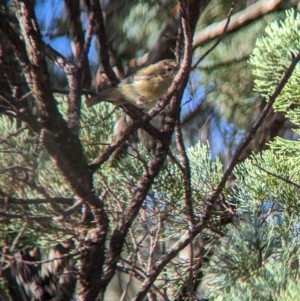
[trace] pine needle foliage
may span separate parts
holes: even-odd
[[[54,164],[44,151],[38,140],[29,129],[11,121],[8,116],[2,115],[0,124],[4,139],[1,144],[0,155],[0,191],[14,199],[19,199],[19,203],[11,203],[5,212],[16,217],[2,227],[1,238],[4,245],[11,250],[12,255],[25,248],[31,249],[39,247],[46,251],[60,243],[70,240],[74,241],[74,253],[80,251],[80,246],[82,227],[81,221],[82,215],[80,210],[60,222],[55,221],[59,209],[64,210],[73,204],[47,203],[22,205],[22,203],[34,199],[51,199],[55,198],[72,199],[71,190]],[[137,267],[144,267],[149,257],[149,245],[152,238],[151,233],[157,235],[159,242],[154,254],[155,258],[170,248],[184,233],[187,227],[185,199],[180,155],[167,159],[163,168],[152,185],[145,200],[142,208],[127,237],[122,258],[127,261],[131,255]],[[147,164],[153,155],[139,144],[136,148],[129,146],[126,154],[113,168],[108,161],[94,174],[94,185],[96,193],[100,195],[106,190],[106,196],[104,202],[105,209],[109,216],[109,230],[107,238],[108,244],[113,230],[124,214],[141,174],[148,168]],[[192,200],[196,221],[201,221],[207,199],[221,178],[223,167],[219,160],[212,160],[208,145],[198,144],[188,150],[188,155],[191,166],[191,179],[193,194]],[[114,138],[112,134],[114,124],[120,112],[111,105],[104,102],[92,109],[82,108],[80,137],[87,160],[91,161],[101,153],[104,149]],[[182,285],[189,278],[190,261],[177,258],[168,265],[160,280],[164,279],[162,283],[170,296],[175,296]],[[67,102],[63,97],[57,97],[58,106],[62,116],[66,118]],[[24,224],[24,220],[18,216],[46,217],[37,222],[33,221]],[[17,241],[16,247],[10,248]],[[139,254],[135,245],[139,246]],[[158,286],[163,285],[158,281]]]
[[[299,300],[299,294],[299,247],[300,243],[299,230],[299,216],[300,212],[299,201],[300,176],[299,169],[299,139],[292,141],[277,137],[270,145],[270,149],[252,156],[236,167],[235,172],[235,186],[227,197],[227,203],[237,205],[237,218],[235,222],[227,226],[227,233],[214,248],[214,254],[211,261],[207,266],[205,283],[209,300],[223,301],[228,300]],[[267,26],[264,37],[258,39],[250,60],[255,80],[255,90],[267,99],[274,90],[290,64],[293,55],[299,52],[299,38],[300,15],[290,9],[286,14],[286,20],[272,22]],[[274,105],[274,109],[284,113],[291,123],[295,125],[295,133],[299,134],[299,74],[300,70],[298,65]]]

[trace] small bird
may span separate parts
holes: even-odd
[[[105,100],[110,102],[117,106],[128,102],[139,108],[146,109],[152,108],[156,103],[158,99],[163,97],[166,93],[171,84],[178,69],[178,67],[175,61],[170,59],[167,59],[143,68],[133,75],[122,80],[118,86],[113,88],[108,89],[100,93],[96,96],[86,100],[86,106],[90,107]]]

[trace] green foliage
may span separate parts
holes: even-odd
[[[229,300],[299,300],[299,288],[297,284],[299,280],[299,247],[300,243],[299,230],[299,184],[300,180],[299,159],[299,139],[292,141],[277,137],[270,145],[270,150],[252,156],[237,166],[234,173],[235,177],[235,185],[226,199],[229,204],[237,206],[237,220],[232,224],[228,225],[226,233],[213,248],[213,256],[206,269],[206,277],[205,281],[207,296],[212,300],[224,301]],[[291,55],[298,53],[300,16],[293,11],[288,11],[284,21],[270,23],[266,29],[266,35],[258,40],[250,60],[255,78],[255,89],[267,98],[275,89],[278,83],[291,63]],[[274,109],[283,112],[298,128],[300,124],[298,111],[299,65],[296,68],[287,84],[275,102]],[[294,130],[299,133],[298,129]]]
[[[232,201],[242,199],[241,206],[246,207],[245,210],[250,211],[258,211],[262,203],[266,203],[268,202],[275,203],[282,208],[290,213],[299,212],[300,208],[298,203],[295,200],[299,194],[299,189],[297,185],[292,183],[300,183],[300,172],[291,172],[292,157],[289,156],[290,153],[280,154],[280,152],[268,150],[261,155],[255,155],[238,166],[235,173],[236,179],[235,183],[240,188],[232,193]]]
[[[41,220],[37,223],[34,219],[24,224],[24,220],[17,218],[12,222],[7,222],[2,225],[1,238],[5,245],[10,246],[19,233],[22,233],[15,250],[38,246],[48,247],[66,239],[76,237],[78,230],[76,226],[80,223],[80,214],[73,214],[61,224],[50,218],[56,216],[60,210],[66,209],[70,205],[64,205],[57,203],[22,204],[22,200],[29,200],[57,198],[72,198],[71,190],[58,170],[40,144],[38,138],[33,135],[29,128],[24,127],[3,114],[0,124],[0,131],[2,135],[0,146],[0,193],[20,200],[20,203],[10,203],[5,212],[10,214],[31,217],[36,216],[45,217],[45,221]],[[110,104],[102,104],[94,108],[82,110],[82,124],[80,135],[88,158],[95,158],[110,140],[113,125],[116,118],[116,113]],[[65,116],[67,105],[66,99],[57,97],[58,103],[61,113]]]
[[[257,40],[256,46],[250,59],[250,63],[253,68],[253,73],[255,77],[255,90],[267,99],[273,92],[275,88],[290,64],[292,59],[299,51],[300,36],[299,32],[300,28],[300,15],[293,10],[286,11],[286,19],[283,21],[276,21],[269,24],[266,29],[264,37]],[[298,64],[288,82],[274,104],[274,109],[285,113],[286,117],[290,119],[295,124],[299,125],[299,89],[300,81],[299,77],[300,73],[300,66]]]
[[[208,86],[206,98],[208,104],[218,116],[220,121],[233,122],[237,128],[245,129],[249,127],[249,120],[254,119],[258,112],[260,99],[257,94],[253,92],[253,78],[250,66],[246,63],[253,49],[257,37],[262,35],[263,30],[269,22],[282,17],[282,13],[273,13],[248,24],[236,32],[228,33],[217,46],[205,59],[198,67],[200,82]],[[217,41],[213,41],[195,50],[195,58],[199,57]],[[227,3],[228,10],[232,2]]]
[[[37,138],[33,136],[29,129],[19,125],[6,116],[1,116],[0,130],[3,135],[0,146],[0,192],[13,198],[21,199],[35,199],[47,197],[70,197],[70,189],[65,183],[61,176],[53,166],[47,155],[40,146]],[[47,226],[47,231],[38,223],[31,221],[26,222],[24,228],[24,220],[16,218],[15,222],[7,222],[2,225],[1,237],[6,246],[10,246],[19,233],[22,233],[22,239],[18,240],[17,249],[37,245],[43,245],[45,240],[53,240],[54,233],[58,241],[62,234],[61,229],[55,223],[49,222]],[[43,216],[47,217],[55,212],[53,209],[62,209],[65,207],[56,203],[56,208],[48,203],[43,203],[32,205],[11,203],[8,199],[5,213],[22,216]],[[63,234],[65,240],[65,231]]]
[[[228,226],[225,237],[221,238],[211,251],[214,255],[207,267],[205,282],[207,290],[207,294],[211,300],[223,301],[228,300],[284,300],[284,296],[294,296],[299,289],[292,284],[299,280],[300,275],[298,269],[300,255],[299,248],[300,243],[299,228],[299,214],[300,210],[298,201],[299,187],[283,180],[288,179],[290,162],[286,161],[287,157],[270,150],[265,152],[261,155],[254,155],[238,166],[235,171],[235,187],[227,199],[228,203],[238,205],[236,221]],[[293,173],[293,181],[298,184],[300,180],[300,174]]]
[[[198,124],[196,129],[201,128],[203,130],[205,139],[205,133],[208,132],[208,138],[211,146],[215,154],[221,157],[222,162],[227,163],[231,156],[233,151],[240,142],[241,138],[244,134],[250,128],[260,112],[262,107],[262,97],[255,91],[253,91],[253,76],[251,73],[251,67],[247,62],[254,46],[255,40],[263,34],[263,30],[270,21],[284,18],[284,12],[276,12],[266,15],[244,26],[237,31],[229,32],[224,36],[217,46],[200,64],[196,69],[191,72],[192,81],[195,77],[195,85],[189,85],[189,89],[196,102],[200,103],[204,90],[205,102],[198,108],[193,121],[188,123]],[[210,6],[206,7],[211,10],[211,16],[218,17],[217,22],[223,19],[217,15],[218,11],[223,11],[223,18],[225,19],[231,5],[231,1],[212,1]],[[200,57],[211,47],[216,43],[216,39],[196,49],[194,53],[194,60]],[[259,150],[260,144],[258,139],[251,142],[250,150]],[[242,8],[246,5],[246,1],[236,1],[237,7]],[[201,20],[205,20],[206,16],[206,10]],[[189,126],[188,133],[192,131],[193,127]],[[220,150],[218,143],[223,145]],[[194,135],[198,135],[197,131]]]
[[[135,1],[134,6],[132,6],[129,12],[126,16],[123,23],[121,21],[123,34],[126,36],[126,40],[137,44],[141,48],[145,51],[145,49],[151,49],[152,46],[157,38],[157,33],[161,31],[162,27],[162,22],[167,18],[169,13],[172,8],[177,2],[172,0],[164,1],[159,1],[153,0],[151,1]],[[145,53],[141,53],[137,55],[142,55]],[[128,48],[128,46],[124,48]]]
[[[299,298],[299,195],[300,171],[299,140],[293,141],[278,138],[270,144],[270,149],[260,154],[253,155],[235,168],[233,185],[223,190],[222,199],[236,214],[234,222],[221,228],[219,216],[225,212],[216,207],[208,229],[197,238],[194,245],[200,249],[205,245],[206,275],[204,279],[207,296],[212,300],[294,300]],[[3,213],[10,215],[11,219],[2,221],[0,234],[3,250],[10,250],[11,254],[25,248],[41,247],[45,249],[71,238],[76,250],[80,249],[83,236],[89,232],[82,234],[81,211],[76,212],[62,221],[56,219],[59,211],[68,208],[73,204],[49,203],[25,203],[29,200],[59,198],[72,199],[72,191],[29,128],[15,122],[6,116],[0,116],[0,197]],[[194,85],[191,90],[197,96],[199,85],[198,78],[200,73],[202,83],[214,84],[215,89],[208,94],[206,103],[218,116],[220,121],[233,122],[240,128],[246,128],[259,110],[257,106],[258,93],[265,97],[272,93],[299,48],[299,31],[300,17],[290,10],[285,21],[269,23],[266,30],[266,36],[258,40],[250,60],[255,78],[255,95],[252,91],[252,79],[245,61],[251,50],[251,43],[269,18],[278,18],[281,14],[266,17],[246,26],[242,31],[229,34],[192,75]],[[180,155],[167,159],[161,171],[152,184],[144,203],[127,236],[122,259],[132,261],[140,270],[147,267],[149,255],[157,259],[177,241],[187,229],[187,220],[184,185]],[[108,36],[112,51],[124,60],[143,55],[149,49],[175,1],[106,1],[105,6]],[[147,174],[153,154],[140,146],[128,146],[127,153],[112,167],[108,161],[93,175],[95,191],[103,200],[105,209],[109,216],[108,244],[113,230],[123,217],[143,173]],[[219,159],[212,160],[209,146],[198,143],[187,150],[191,168],[192,203],[196,222],[201,222],[209,198],[221,179],[223,172],[223,167]],[[113,127],[121,111],[104,102],[90,109],[82,106],[80,136],[86,158],[90,162],[100,154],[113,139]],[[190,278],[191,260],[183,251],[178,257],[168,264],[155,283],[157,287],[166,289],[167,295],[173,300]],[[299,65],[275,103],[275,109],[284,113],[295,126],[295,132],[299,134]],[[210,17],[204,17],[198,28],[212,19],[217,21],[226,16],[224,7],[232,2],[216,0],[209,8]],[[67,100],[63,97],[56,97],[61,114],[66,118]],[[59,26],[63,33],[67,27],[63,19],[57,18],[52,30]],[[154,254],[148,254],[154,238],[158,240]],[[201,253],[192,264],[205,264]],[[240,9],[246,1],[237,1]],[[37,221],[32,217],[43,217]],[[241,51],[236,54],[237,47]]]
[[[260,212],[240,213],[240,221],[228,227],[228,231],[226,237],[221,240],[220,244],[216,249],[207,272],[208,294],[211,300],[279,300],[284,295],[293,295],[295,292],[292,283],[298,280],[300,275],[298,270],[299,260],[299,232],[297,224],[298,220],[292,222],[290,217],[280,214],[264,219]]]
[[[106,22],[106,28],[108,35],[110,44],[113,50],[125,61],[142,56],[147,53],[157,38],[157,33],[161,31],[164,23],[171,9],[177,3],[174,0],[160,1],[153,0],[149,1],[135,1],[114,0],[110,1],[107,1],[107,5],[103,6],[105,12]]]
[[[2,115],[0,125],[4,138],[1,142],[0,157],[0,167],[2,171],[0,175],[1,191],[13,198],[24,200],[43,198],[69,198],[73,195],[55,165],[41,147],[37,138],[31,133],[29,129],[12,122],[8,117]],[[151,158],[152,154],[139,145],[136,149],[129,147],[127,154],[118,162],[116,167],[111,167],[109,162],[105,163],[94,175],[94,184],[96,192],[100,195],[105,191],[109,191],[104,201],[105,206],[110,215],[110,229],[114,227],[132,197],[133,190]],[[163,169],[155,180],[145,201],[145,211],[153,213],[153,219],[148,226],[156,225],[160,219],[164,222],[164,228],[161,232],[161,240],[166,241],[172,237],[177,238],[180,233],[177,228],[180,223],[185,230],[186,221],[184,197],[183,176],[179,166],[181,162],[180,157],[166,161]],[[35,215],[49,217],[50,219],[37,223],[33,221],[25,225],[25,231],[22,235],[27,247],[39,245],[46,247],[70,237],[76,239],[78,231],[77,225],[80,225],[80,214],[73,214],[61,223],[51,222],[51,216],[56,217],[58,207],[62,210],[67,209],[68,205],[45,203],[39,204],[27,204],[25,210],[23,204],[11,204],[8,211],[11,214],[18,214],[28,216]],[[87,159],[92,160],[100,154],[113,138],[113,126],[119,113],[111,104],[103,103],[90,109],[83,107],[81,113],[81,123],[80,136]],[[200,221],[206,199],[220,179],[222,168],[220,161],[212,162],[208,146],[202,146],[198,145],[189,149],[188,154],[192,167],[191,174],[195,214]],[[2,236],[7,245],[11,245],[13,240],[23,227],[23,220],[16,219],[15,223],[8,223],[6,228],[3,228]],[[57,97],[58,105],[64,119],[66,115],[67,103],[65,97]],[[142,227],[133,227],[137,236],[145,233]],[[142,213],[136,223],[144,223]],[[132,243],[131,238],[128,238],[128,249]],[[25,245],[21,242],[20,249]]]
[[[128,235],[122,256],[126,260],[129,254],[133,254],[137,266],[143,266],[148,258],[149,254],[150,233],[158,233],[159,243],[154,255],[156,259],[176,241],[183,234],[187,226],[185,200],[182,171],[179,167],[182,163],[179,156],[167,160],[163,168],[154,182],[144,202],[143,206]],[[71,192],[53,163],[40,146],[37,138],[33,136],[29,129],[25,128],[19,131],[17,135],[11,134],[19,128],[9,120],[6,116],[2,116],[1,128],[6,138],[2,144],[0,165],[2,170],[8,170],[11,165],[32,166],[34,171],[31,179],[32,185],[22,183],[22,189],[17,189],[20,185],[20,180],[16,179],[8,184],[7,173],[0,173],[0,190],[21,201],[38,198],[62,197],[70,198]],[[94,185],[96,192],[104,198],[104,205],[109,215],[110,222],[109,226],[108,241],[112,231],[124,213],[140,178],[143,172],[148,168],[146,163],[151,160],[152,154],[139,145],[136,149],[129,147],[126,155],[113,168],[108,161],[94,175]],[[45,249],[71,238],[75,245],[75,250],[80,244],[80,235],[82,228],[80,211],[60,222],[45,220],[33,221],[24,224],[24,220],[16,218],[6,224],[2,225],[1,240],[13,252],[26,248],[31,249],[37,246]],[[193,203],[196,220],[200,222],[205,206],[205,201],[220,179],[223,167],[219,161],[212,161],[208,146],[198,144],[188,150],[191,167],[191,178],[193,194]],[[112,127],[118,113],[110,104],[103,103],[91,109],[82,108],[80,138],[82,142],[86,156],[90,160],[96,157],[104,148],[112,139]],[[190,265],[186,262],[176,259],[167,266],[162,276],[173,281],[168,281],[163,284],[158,281],[158,287],[164,285],[170,296],[175,295],[182,285],[188,278]],[[32,215],[57,217],[56,207],[52,207],[50,203],[38,204],[30,204],[25,206],[21,204],[10,204],[8,214]],[[63,98],[57,98],[60,111],[65,118],[67,101]],[[62,209],[67,209],[67,205],[54,204]],[[14,242],[18,243],[15,249],[10,248]],[[136,243],[139,247],[139,254],[136,254]],[[39,188],[33,190],[33,185]],[[24,161],[25,156],[29,161]]]
[[[299,265],[299,185],[300,181],[299,154],[299,140],[293,141],[278,138],[270,144],[270,149],[260,154],[253,155],[234,169],[234,185],[224,190],[222,196],[227,205],[237,210],[235,221],[221,229],[221,236],[207,230],[200,239],[206,239],[206,254],[209,258],[206,262],[204,279],[206,294],[211,300],[293,300],[298,297]],[[184,182],[180,155],[167,159],[162,170],[155,179],[127,237],[122,257],[133,259],[138,267],[146,266],[152,238],[157,238],[159,242],[153,256],[157,258],[178,240],[187,228]],[[72,193],[54,164],[29,129],[12,121],[7,116],[1,116],[0,130],[3,134],[0,150],[0,193],[22,201],[40,198],[72,198]],[[58,210],[65,210],[69,205],[45,203],[35,204],[10,203],[6,213],[18,216],[44,216],[46,220],[33,221],[16,218],[2,225],[1,238],[3,245],[15,252],[20,249],[38,246],[48,247],[71,238],[76,246],[80,246],[81,213],[77,212],[60,223],[54,221]],[[123,215],[143,173],[146,174],[153,154],[139,145],[135,147],[129,146],[125,155],[112,167],[108,161],[94,174],[94,185],[96,193],[103,199],[105,208],[109,215],[109,227],[108,240],[114,228]],[[255,78],[256,91],[267,97],[275,88],[291,61],[291,53],[297,52],[299,17],[289,10],[286,20],[269,24],[266,30],[266,36],[258,40],[250,60]],[[209,146],[199,144],[188,149],[187,154],[190,161],[191,171],[192,201],[196,222],[200,222],[207,204],[207,200],[220,181],[224,168],[218,159],[212,161]],[[98,156],[113,139],[113,127],[120,111],[106,102],[89,109],[82,107],[80,137],[87,160],[91,161]],[[172,300],[190,277],[190,262],[183,253],[167,265],[160,277],[169,281],[157,281],[156,286],[165,288]],[[298,66],[275,104],[275,109],[284,112],[293,124],[299,127],[298,88]],[[229,119],[231,114],[224,112],[229,108],[234,112],[236,103],[226,103],[230,99],[239,100],[243,96],[236,98],[237,93],[229,84],[222,87],[229,93],[222,98],[215,96],[220,102],[220,113]],[[136,25],[147,7],[150,19],[154,11],[152,4],[138,1],[129,18],[136,18]],[[68,101],[62,97],[57,97],[59,109],[65,119]],[[129,23],[123,22],[126,33],[131,39],[135,39],[136,28],[130,28]],[[234,81],[244,74],[248,79],[248,70],[242,68]],[[217,76],[223,83],[228,74],[225,70]],[[211,225],[218,220],[219,212],[215,212]],[[219,47],[221,52],[228,41]],[[208,59],[214,61],[213,54]]]

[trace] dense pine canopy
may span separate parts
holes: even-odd
[[[249,1],[193,0],[189,1],[77,0],[0,1],[0,248],[0,300],[214,300],[218,301],[297,300],[299,293],[299,215],[298,197],[300,186],[299,149],[300,120],[299,101],[300,20],[297,1]],[[151,110],[142,110],[126,102],[116,107],[106,100],[91,108],[85,106],[86,99],[117,84],[140,69],[164,59],[176,59],[180,68],[167,94]]]

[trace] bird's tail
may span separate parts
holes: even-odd
[[[87,107],[90,107],[95,105],[101,102],[106,100],[111,102],[115,104],[115,105],[119,105],[119,102],[122,97],[122,95],[119,90],[120,89],[115,88],[111,88],[111,89],[106,90],[93,97],[86,99],[85,103]]]

